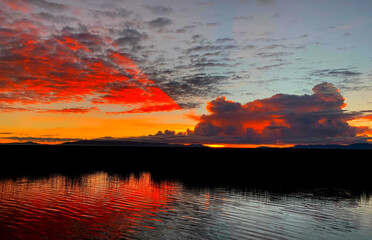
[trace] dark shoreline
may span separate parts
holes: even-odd
[[[0,170],[0,178],[18,178],[24,176],[37,178],[54,174],[63,174],[69,176],[73,176],[96,171],[105,171],[111,174],[123,175],[145,171],[150,172],[155,181],[170,180],[179,180],[189,185],[218,186],[237,186],[243,188],[287,189],[298,188],[331,188],[364,189],[368,190],[372,189],[370,157],[372,150],[338,149],[311,149],[267,148],[245,149],[189,147],[145,147],[103,146],[39,145],[0,145],[3,166]]]

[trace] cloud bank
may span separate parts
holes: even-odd
[[[219,143],[242,144],[286,144],[309,143],[349,143],[366,141],[367,137],[366,133],[370,132],[370,129],[366,127],[358,127],[350,126],[347,122],[353,119],[359,118],[364,114],[361,112],[349,112],[342,109],[346,106],[344,98],[333,84],[324,82],[313,87],[313,95],[299,95],[277,94],[269,98],[255,100],[244,104],[227,100],[225,97],[220,97],[208,103],[206,108],[209,113],[201,116],[193,131],[189,130],[186,132],[177,133],[170,130],[163,132],[159,131],[157,134],[139,138],[136,140],[188,143]]]

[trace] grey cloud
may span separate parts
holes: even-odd
[[[124,18],[129,17],[132,13],[132,12],[126,9],[122,8],[117,8],[113,10],[96,10],[94,11],[96,14],[111,18]]]
[[[265,58],[275,58],[287,56],[294,54],[290,52],[256,52],[256,56],[262,57]]]
[[[67,36],[75,40],[80,43],[86,47],[91,50],[96,51],[101,49],[101,45],[103,45],[106,43],[105,42],[100,35],[90,33],[83,30],[83,32],[71,33],[67,33],[63,35],[57,36],[56,35],[55,39],[59,39],[63,41],[63,37]]]
[[[28,2],[32,4],[41,8],[43,8],[47,10],[54,11],[63,11],[68,9],[68,6],[63,4],[51,2],[44,0],[28,0]]]
[[[234,41],[234,39],[230,38],[220,38],[216,40],[216,43],[224,43]]]
[[[217,22],[209,22],[211,23],[206,23],[207,26],[212,26],[210,27],[216,26],[220,26],[221,24]]]
[[[162,5],[151,6],[147,5],[143,5],[144,8],[150,11],[155,14],[160,15],[164,15],[169,14],[174,11],[173,10],[171,7],[162,6]]]
[[[151,27],[158,28],[162,28],[169,25],[173,24],[173,21],[171,19],[167,18],[160,17],[158,18],[157,18],[151,21],[145,22],[147,24]]]
[[[115,40],[115,43],[119,45],[131,45],[129,46],[137,45],[142,41],[148,38],[148,35],[145,33],[141,33],[134,29],[124,29],[120,31],[119,30],[118,34],[120,37]]]
[[[274,68],[280,67],[286,65],[290,64],[288,62],[284,62],[282,63],[275,64],[260,66],[261,67],[256,67],[257,70],[270,70]]]
[[[354,68],[339,68],[337,69],[328,69],[316,70],[310,73],[312,74],[309,75],[320,77],[356,77],[361,75],[361,73],[356,71],[351,70]]]
[[[177,33],[183,33],[190,32],[198,26],[192,25],[187,25],[183,27],[176,30]]]
[[[194,35],[190,38],[193,40],[199,40],[204,38],[201,34],[197,34],[195,35]]]
[[[195,52],[208,51],[226,50],[238,49],[238,45],[230,44],[232,45],[199,45],[194,47],[188,48],[185,52],[186,54],[190,54]]]
[[[66,16],[62,15],[57,15],[46,12],[41,12],[37,14],[34,14],[34,16],[45,19],[52,22],[57,23],[65,23],[63,24],[74,22],[78,22],[79,20],[75,17]]]
[[[199,106],[200,104],[199,102],[195,102],[194,98],[214,97],[225,93],[219,88],[222,82],[229,78],[226,76],[220,75],[196,74],[184,76],[181,72],[171,72],[174,74],[173,77],[168,77],[165,75],[158,75],[154,74],[154,80],[160,88],[179,104],[183,108],[193,108]]]

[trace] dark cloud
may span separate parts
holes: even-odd
[[[192,31],[194,29],[198,27],[195,25],[187,25],[183,27],[176,30],[177,33],[188,33]]]
[[[311,73],[312,76],[323,77],[356,77],[361,75],[361,73],[356,71],[351,70],[354,68],[339,68],[337,69],[328,69],[316,70]]]
[[[156,73],[153,75],[156,82],[163,91],[167,93],[170,97],[176,101],[181,108],[193,108],[197,107],[201,104],[195,99],[209,97],[213,97],[227,93],[222,91],[220,87],[223,82],[229,78],[223,75],[211,75],[203,73],[191,74],[186,75],[178,76],[178,71],[176,71],[175,76],[159,75]],[[158,81],[155,79],[161,79]]]
[[[213,58],[213,59],[205,57],[201,57],[197,56],[195,58],[191,58],[191,64],[187,66],[184,67],[189,68],[193,68],[202,69],[210,67],[229,67],[233,61],[232,59],[230,62],[230,59],[217,59]]]
[[[207,109],[211,114],[201,116],[202,124],[211,124],[222,129],[223,135],[238,137],[241,141],[263,143],[275,143],[279,142],[292,143],[304,141],[312,139],[345,138],[355,138],[358,132],[357,128],[349,126],[347,121],[357,116],[353,113],[347,113],[341,109],[345,106],[344,99],[336,87],[328,83],[317,84],[313,89],[314,95],[294,95],[278,94],[266,99],[256,100],[243,105],[239,103],[228,101],[224,98],[218,98],[207,105]]]
[[[63,15],[59,15],[53,14],[46,12],[42,12],[32,15],[38,18],[42,18],[40,19],[45,20],[56,23],[61,23],[65,24],[67,23],[76,22],[80,21],[75,17],[72,17]]]
[[[207,45],[200,45],[189,48],[184,52],[187,54],[191,54],[191,53],[207,51],[210,52],[210,51],[225,50],[239,49],[238,45],[233,44],[227,45],[214,45],[211,44]]]
[[[145,33],[141,33],[134,29],[122,29],[124,30],[120,30],[118,33],[120,37],[115,40],[115,43],[122,46],[125,45],[136,46],[136,47],[144,40],[148,38],[148,35]]]
[[[231,38],[220,38],[216,40],[216,43],[220,43],[221,44],[222,43],[231,42],[235,40]]]
[[[214,27],[215,26],[220,26],[221,24],[217,22],[209,22],[211,23],[206,23],[206,26]]]
[[[293,54],[294,53],[288,52],[276,52],[262,51],[258,51],[260,52],[256,52],[256,56],[264,58],[275,58],[289,56]]]
[[[173,9],[170,7],[168,7],[160,5],[152,6],[147,5],[143,5],[144,8],[150,11],[154,14],[159,15],[164,15],[169,14],[173,12]]]
[[[151,21],[145,22],[147,24],[151,27],[158,28],[162,28],[170,25],[174,23],[173,22],[171,19],[167,18],[160,17],[158,18],[157,18]]]
[[[365,127],[353,127],[348,124],[348,121],[363,116],[364,112],[350,112],[343,110],[345,105],[344,99],[337,88],[333,85],[329,83],[324,83],[314,86],[312,95],[299,95],[277,94],[269,98],[260,99],[243,104],[237,102],[229,101],[224,97],[220,97],[208,103],[206,107],[209,113],[200,117],[200,121],[195,127],[193,131],[189,130],[184,133],[176,133],[172,131],[167,131],[167,134],[159,133],[155,137],[150,135],[142,138],[142,140],[153,141],[161,141],[168,142],[171,136],[172,142],[185,143],[223,143],[246,144],[272,144],[323,143],[349,143],[366,141],[367,138],[359,135],[372,130]]]
[[[63,11],[68,9],[68,6],[63,4],[51,2],[44,0],[28,0],[27,2],[32,4],[41,8],[43,8],[50,11]]]
[[[258,70],[271,70],[271,69],[287,65],[290,63],[288,62],[280,62],[282,63],[272,64],[266,65],[258,67],[255,68]]]
[[[113,10],[95,10],[94,13],[100,16],[103,16],[115,19],[116,18],[125,18],[129,17],[132,13],[132,12],[124,8],[117,8]]]

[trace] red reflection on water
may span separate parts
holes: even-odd
[[[62,176],[55,176],[48,179],[39,180],[30,182],[26,179],[16,181],[10,180],[3,181],[0,186],[2,190],[0,194],[0,239],[93,239],[116,239],[131,236],[135,236],[136,232],[144,228],[153,229],[157,227],[152,224],[162,221],[157,218],[157,213],[167,211],[173,198],[180,190],[177,184],[164,182],[160,184],[152,183],[150,174],[143,174],[136,178],[132,175],[126,180],[115,177],[111,177],[104,173],[98,173],[83,177],[80,182],[74,182]]]

